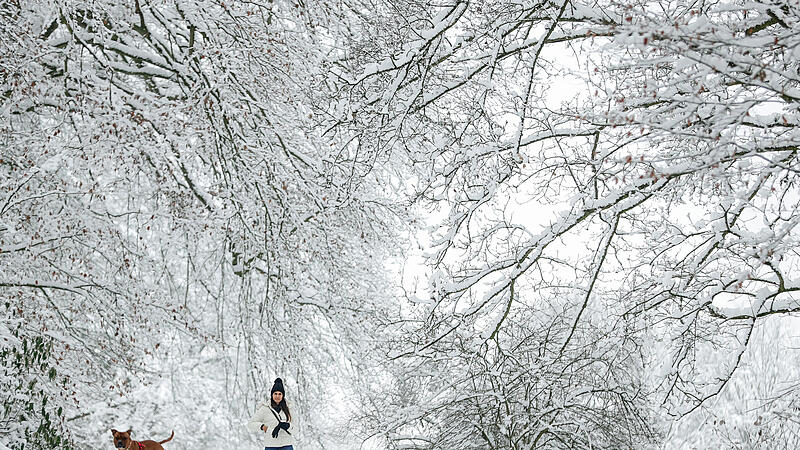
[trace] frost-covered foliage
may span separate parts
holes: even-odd
[[[786,373],[772,403],[710,424],[697,416],[734,399],[740,382],[761,369],[747,363],[756,330],[774,327],[798,311],[798,144],[800,140],[800,5],[796,0],[708,2],[660,1],[349,1],[291,2],[14,0],[0,4],[0,280],[2,386],[30,386],[5,401],[1,440],[13,448],[59,438],[94,448],[107,442],[107,426],[129,422],[139,437],[167,435],[172,428],[188,448],[248,441],[239,425],[267,393],[273,376],[282,375],[297,409],[304,446],[339,446],[359,432],[376,446],[395,448],[637,448],[680,441],[679,432],[697,425],[731,446],[786,442],[797,433],[795,374]],[[400,297],[387,274],[401,236],[412,236],[429,263],[428,286]],[[330,436],[330,425],[351,418],[344,435]],[[689,434],[685,443],[714,445]]]
[[[798,188],[800,7],[797,2],[506,2],[445,3],[420,15],[413,2],[392,3],[406,19],[387,31],[396,44],[377,55],[348,61],[340,77],[355,99],[340,120],[355,129],[369,129],[408,157],[419,174],[415,179],[418,208],[431,213],[429,298],[420,298],[398,334],[407,347],[395,354],[399,392],[416,392],[413,403],[385,421],[373,416],[385,436],[399,448],[449,448],[453,441],[475,448],[527,448],[541,432],[538,444],[556,447],[631,446],[658,441],[659,432],[646,426],[605,429],[593,426],[603,421],[660,424],[646,419],[655,412],[665,420],[688,413],[723,390],[746,350],[754,326],[768,316],[798,312]],[[533,399],[538,386],[553,379],[544,374],[560,364],[577,375],[566,378],[590,406],[604,405],[578,421],[566,414],[570,390],[555,384],[556,395]],[[520,430],[510,426],[518,419],[514,403],[535,409]],[[516,373],[527,374],[530,391],[508,390]],[[622,391],[609,409],[617,380],[637,395]],[[608,380],[598,392],[586,372]],[[518,360],[513,370],[494,354]],[[522,319],[544,322],[530,332]],[[488,383],[493,369],[504,382]],[[398,12],[387,6],[386,17]]]
[[[12,408],[4,417],[1,440],[16,449],[34,424],[58,407],[68,419],[65,435],[78,445],[94,448],[109,445],[108,428],[119,423],[134,424],[135,437],[165,435],[173,428],[182,446],[211,448],[243,437],[243,423],[268,393],[275,375],[284,377],[299,420],[339,384],[350,386],[356,365],[366,363],[364,338],[393,314],[387,308],[383,262],[396,251],[383,243],[392,239],[397,224],[393,191],[376,183],[386,168],[377,154],[354,152],[350,143],[322,137],[316,104],[329,104],[325,88],[326,53],[335,42],[327,26],[336,22],[334,6],[206,1],[68,1],[3,1],[0,24],[0,295],[3,324],[15,338],[2,346],[22,353],[23,342],[45,335],[49,343],[41,364],[10,374],[12,382],[43,379],[52,367],[59,382],[40,395],[35,387],[14,391],[37,402],[49,399],[45,410],[36,404],[31,415]],[[310,443],[329,431],[308,419],[304,434]],[[7,375],[18,366],[4,353],[0,360]]]

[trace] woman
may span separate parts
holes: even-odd
[[[293,450],[294,438],[292,435],[292,416],[287,405],[285,398],[285,391],[281,378],[277,378],[274,383],[271,390],[271,400],[269,404],[265,403],[260,404],[255,413],[246,426],[252,431],[264,433],[263,442],[265,446],[265,450]]]

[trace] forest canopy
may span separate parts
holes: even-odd
[[[0,4],[0,387],[0,443],[10,448],[95,448],[109,445],[108,429],[118,423],[133,424],[142,439],[175,431],[181,446],[257,445],[243,425],[280,375],[296,408],[303,448],[479,449],[793,446],[798,443],[796,317],[800,309],[798,265],[800,102],[800,3],[793,1],[746,2],[420,1],[92,1],[13,0]]]

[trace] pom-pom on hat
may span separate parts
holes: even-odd
[[[283,382],[281,378],[276,378],[271,390],[271,394],[275,392],[280,392],[285,395],[285,392]]]

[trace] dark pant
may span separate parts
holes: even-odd
[[[294,450],[292,445],[286,445],[288,446],[274,447],[265,447],[265,450]]]

